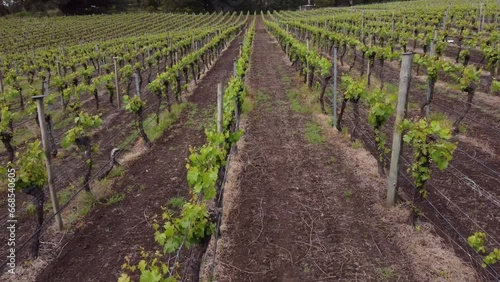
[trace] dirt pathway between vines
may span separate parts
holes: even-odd
[[[375,162],[366,150],[352,148],[342,135],[335,133],[328,127],[326,119],[303,108],[297,98],[301,89],[296,73],[273,38],[264,30],[263,23],[258,19],[248,82],[255,104],[253,111],[249,113],[242,146],[236,156],[241,172],[226,191],[237,195],[228,205],[231,209],[223,224],[216,270],[216,281],[288,281],[445,281],[445,277],[457,281],[474,281],[473,271],[466,266],[435,238],[426,231],[416,232],[405,223],[408,214],[401,208],[386,210],[380,206],[385,185],[383,180],[377,176]]]
[[[99,205],[85,218],[80,226],[68,241],[58,258],[49,264],[37,278],[36,281],[86,281],[117,281],[125,256],[129,255],[133,261],[138,261],[139,246],[152,251],[157,245],[154,241],[151,216],[161,214],[161,206],[166,206],[171,197],[182,197],[187,195],[186,164],[190,146],[200,146],[205,143],[204,125],[208,119],[212,119],[215,109],[217,83],[227,83],[232,73],[233,59],[237,57],[239,50],[239,42],[243,39],[240,34],[218,59],[187,100],[194,104],[197,110],[183,113],[179,122],[170,128],[154,143],[152,148],[138,159],[129,164],[122,179],[112,189],[118,193],[125,193],[125,199],[111,206]]]

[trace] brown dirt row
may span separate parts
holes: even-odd
[[[384,210],[379,204],[385,187],[377,176],[374,160],[351,148],[341,135],[333,133],[328,124],[327,117],[322,115],[311,115],[309,111],[302,111],[295,97],[303,91],[293,69],[285,59],[278,45],[263,28],[263,22],[258,20],[248,83],[255,105],[246,122],[244,146],[239,148],[237,155],[236,170],[241,172],[228,188],[227,193],[236,194],[231,197],[230,209],[224,220],[216,271],[216,281],[439,281],[439,270],[461,281],[474,281],[473,271],[466,267],[443,247],[435,237],[421,238],[405,224],[408,215],[402,210]],[[442,260],[437,268],[412,254],[424,254],[421,242],[417,244],[416,240],[426,241],[435,248],[429,255],[435,264],[439,255],[446,254],[453,262]],[[454,272],[453,268],[458,266],[464,272]],[[388,222],[397,222],[398,229]]]
[[[124,175],[110,188],[117,193],[125,195],[123,200],[114,205],[99,205],[84,219],[77,225],[77,229],[60,244],[63,248],[56,259],[37,277],[37,281],[112,281],[117,279],[125,256],[130,255],[133,259],[137,258],[139,246],[152,250],[156,245],[153,239],[152,221],[151,217],[161,212],[161,206],[165,206],[171,197],[184,197],[187,193],[186,172],[185,165],[190,146],[198,146],[204,143],[205,139],[203,126],[212,115],[212,106],[215,102],[216,83],[226,83],[232,71],[232,63],[238,52],[238,40],[235,40],[216,62],[188,99],[194,106],[190,113],[184,112],[181,116],[180,121],[167,130],[164,135],[157,140],[150,149],[136,160],[132,160],[127,166]]]
[[[430,192],[428,198],[434,207],[426,202],[424,211],[428,220],[436,224],[440,235],[447,240],[466,260],[470,260],[483,275],[485,280],[492,279],[477,262],[481,262],[481,257],[472,250],[464,239],[476,231],[485,230],[490,236],[491,248],[495,247],[500,240],[497,234],[500,234],[499,218],[493,213],[500,200],[500,192],[497,188],[500,180],[500,161],[498,157],[500,150],[500,130],[498,126],[500,119],[498,115],[497,97],[487,95],[479,92],[470,111],[462,122],[466,131],[454,137],[452,141],[458,143],[458,149],[449,168],[444,171],[434,171],[432,178],[427,185]],[[439,83],[436,87],[435,97],[430,111],[438,117],[442,114],[452,122],[462,112],[464,107],[465,95],[443,83]],[[409,116],[414,117],[420,115],[419,106],[424,100],[426,85],[424,76],[415,76],[412,80],[409,97]],[[367,110],[361,106],[361,122],[358,136],[372,153],[376,156],[376,148],[373,142],[373,128],[367,124]],[[399,79],[399,67],[397,63],[386,63],[384,67],[384,81],[397,87]],[[400,176],[401,190],[411,195],[413,185],[404,177]],[[387,136],[389,145],[395,120],[391,118],[384,130]],[[345,116],[346,120],[345,125],[350,128],[354,117],[349,104]],[[360,54],[356,62],[354,77],[358,75],[361,67]],[[346,72],[353,58],[346,58],[341,73]],[[378,78],[380,67],[377,61],[372,78]],[[404,150],[403,155],[410,163],[412,159],[410,150]],[[405,172],[409,165],[403,159],[401,171]],[[496,272],[500,274],[500,267],[495,267]],[[378,86],[379,82],[375,79],[373,85]]]
[[[108,94],[104,91],[100,91],[100,107],[97,111],[94,98],[87,98],[81,107],[90,114],[102,114],[103,125],[99,128],[95,130],[92,136],[92,144],[98,148],[93,154],[94,169],[91,177],[95,177],[103,172],[109,165],[109,156],[112,149],[120,146],[126,139],[137,131],[134,123],[135,119],[135,115],[124,110],[117,108],[116,97],[113,106],[107,101]],[[85,172],[85,165],[81,157],[81,153],[74,148],[70,148],[66,150],[60,148],[60,143],[65,132],[72,127],[72,123],[55,130],[56,141],[59,151],[58,157],[52,160],[55,173],[54,187],[56,192],[66,189],[72,185],[77,188],[81,187],[83,176]],[[32,198],[24,193],[17,193],[17,211],[18,221],[17,238],[18,242],[23,242],[36,230],[35,216],[26,213],[26,205],[32,202]],[[142,97],[148,106],[144,116],[154,113],[157,98],[147,89],[147,72],[142,73],[143,82],[141,88]],[[0,206],[0,218],[6,217],[7,209],[7,202],[3,200]],[[28,248],[24,248],[18,255],[18,259],[23,260],[29,256]],[[35,124],[28,125],[38,134],[39,129]],[[161,62],[160,71],[165,68],[168,62]],[[135,86],[133,81],[130,90],[131,93],[135,93]],[[154,68],[152,74],[152,79],[157,75],[157,68]],[[45,203],[48,204],[49,200],[48,192],[46,192]],[[53,212],[45,213],[44,217],[47,218],[51,216]],[[2,228],[8,224],[3,220],[0,224]],[[121,84],[120,89],[125,89],[125,84]],[[183,78],[180,83],[184,85],[186,82]],[[5,230],[1,233],[7,234]],[[2,249],[2,254],[6,251]],[[61,202],[60,205],[66,204]],[[163,103],[165,109],[165,101]]]

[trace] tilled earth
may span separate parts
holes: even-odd
[[[259,21],[256,28],[256,34],[249,78],[249,86],[257,102],[253,110],[248,117],[248,125],[245,131],[245,146],[239,153],[244,164],[243,171],[239,177],[239,195],[226,223],[228,231],[221,235],[230,243],[217,260],[224,270],[220,281],[378,281],[382,279],[380,270],[391,267],[402,281],[415,281],[402,253],[396,246],[392,246],[388,231],[373,216],[372,206],[375,200],[370,195],[374,192],[363,188],[353,174],[354,167],[345,164],[350,162],[339,152],[340,148],[326,143],[313,144],[305,137],[314,125],[311,115],[296,112],[292,109],[288,95],[297,82],[288,79],[295,76],[295,70],[285,61],[280,47],[263,28],[263,23]]]
[[[180,121],[167,130],[163,136],[156,141],[148,151],[130,164],[123,177],[112,189],[125,194],[125,199],[112,206],[98,206],[85,218],[82,225],[68,241],[59,257],[55,260],[38,276],[36,281],[116,281],[120,274],[120,270],[126,255],[138,260],[139,247],[143,247],[147,250],[153,250],[157,245],[154,241],[154,232],[151,226],[152,222],[151,216],[161,214],[161,206],[166,206],[169,198],[187,196],[186,163],[190,146],[201,146],[206,140],[203,126],[198,125],[207,123],[206,118],[212,118],[211,114],[207,116],[204,112],[213,113],[216,96],[217,83],[227,83],[232,72],[233,59],[238,56],[240,36],[234,40],[229,47],[218,59],[188,99],[198,109],[191,117],[187,112],[181,116]]]

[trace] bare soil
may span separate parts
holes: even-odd
[[[111,206],[99,205],[85,218],[71,237],[58,257],[37,277],[36,281],[116,281],[120,273],[120,268],[127,254],[134,260],[138,258],[138,249],[143,246],[146,250],[153,250],[156,246],[151,225],[153,216],[161,213],[161,206],[166,206],[169,199],[173,197],[183,197],[187,195],[186,162],[190,146],[199,146],[205,143],[204,128],[199,124],[205,124],[207,119],[213,117],[203,112],[207,109],[212,113],[216,98],[216,83],[227,83],[232,71],[233,60],[238,54],[238,39],[236,39],[217,61],[188,99],[199,110],[181,115],[180,121],[167,130],[146,153],[130,163],[122,179],[112,187],[114,191],[125,194],[125,199]]]
[[[356,155],[339,134],[334,135],[325,119],[317,118],[306,111],[293,110],[289,96],[292,91],[300,91],[299,79],[277,44],[258,21],[251,63],[252,67],[248,78],[252,96],[256,103],[254,109],[249,115],[245,130],[244,145],[238,152],[240,174],[237,180],[233,180],[238,191],[231,197],[230,210],[224,220],[220,251],[217,257],[216,281],[423,281],[417,261],[410,253],[399,232],[381,214],[390,214],[380,207],[380,193],[384,187],[380,187],[373,160],[367,164],[367,155]],[[471,269],[457,276],[463,281],[475,281]],[[406,226],[404,211],[393,211],[402,226]],[[312,128],[319,128],[319,142],[310,139]],[[406,230],[406,241],[415,242]],[[463,269],[469,269],[458,262]],[[433,278],[439,281],[435,272]]]
[[[424,211],[428,221],[422,223],[423,233],[418,233],[407,224],[407,212],[403,207],[389,212],[381,207],[385,181],[377,176],[374,159],[353,150],[341,134],[333,135],[324,117],[294,110],[289,95],[292,91],[301,91],[299,79],[275,41],[265,31],[259,18],[248,82],[256,104],[247,121],[244,146],[237,153],[242,167],[234,186],[239,189],[224,221],[221,252],[217,259],[216,278],[220,281],[474,281],[487,281],[487,276],[476,277],[468,265],[481,269],[471,257],[465,241],[455,233],[468,234],[478,230],[460,211],[466,212],[497,240],[500,233],[499,217],[488,196],[499,200],[500,136],[498,109],[486,99],[475,100],[475,106],[463,122],[467,131],[455,138],[459,145],[452,164],[456,168],[434,174],[431,182],[445,197],[431,187],[429,198],[439,213],[426,204]],[[187,196],[185,165],[189,147],[204,144],[203,127],[195,126],[206,121],[205,109],[213,113],[216,84],[227,80],[232,71],[232,61],[238,53],[238,38],[223,54],[189,98],[198,110],[183,114],[178,122],[156,141],[150,150],[129,164],[124,176],[112,186],[113,191],[124,194],[126,199],[109,206],[99,204],[78,226],[76,231],[64,237],[57,258],[37,277],[36,281],[116,281],[125,255],[137,260],[137,248],[155,249],[151,216],[159,214],[170,198]],[[452,90],[441,88],[437,90],[434,109],[452,119],[463,108],[465,99]],[[121,113],[110,118],[118,122],[109,131],[97,132],[96,138],[104,143],[111,136],[125,137],[131,121]],[[419,104],[425,98],[424,81],[413,80],[409,101]],[[363,122],[359,127],[360,138],[371,153],[376,153],[371,138],[373,130]],[[395,64],[384,66],[386,82],[397,85],[399,71]],[[65,158],[57,165],[78,172],[78,163]],[[308,136],[319,127],[322,138],[319,142],[308,140]],[[181,264],[191,264],[191,251],[182,255]],[[402,190],[411,193],[411,184],[401,177]],[[448,246],[453,246],[465,263],[456,258]],[[33,232],[27,227],[17,231],[23,236]],[[96,162],[107,162],[107,153],[102,153]],[[353,120],[352,111],[347,108],[346,121]],[[393,125],[392,120],[384,131],[390,136]],[[366,109],[361,109],[362,120],[366,120]],[[474,179],[473,184],[457,170]],[[446,243],[435,237],[436,232],[445,239]],[[107,151],[113,148],[111,144],[102,146]],[[404,152],[406,159],[410,160],[410,152]],[[414,108],[409,114],[417,115]],[[104,110],[106,102],[101,100]]]
[[[496,281],[500,272],[500,266],[494,266],[495,275],[491,267],[485,270],[481,266],[482,257],[467,245],[466,238],[477,231],[485,231],[488,235],[491,249],[500,242],[500,219],[496,212],[500,206],[500,192],[498,188],[500,184],[500,119],[497,102],[498,97],[478,92],[473,101],[473,106],[462,122],[464,132],[457,135],[451,140],[458,145],[450,166],[444,171],[433,170],[432,179],[426,184],[429,191],[428,201],[424,201],[424,210],[425,220],[434,224],[436,228],[436,233],[443,237],[460,255],[480,272],[484,281]],[[465,109],[466,94],[454,88],[454,84],[445,76],[440,76],[431,106],[431,115],[448,119],[452,123]],[[414,65],[409,97],[409,106],[408,117],[420,116],[420,106],[426,98],[426,83],[425,70],[420,69],[420,75],[416,76],[416,68]],[[383,71],[385,84],[391,83],[397,89],[399,82],[399,66],[397,62],[385,63],[384,68],[376,61],[372,76],[373,85],[378,86],[379,73]],[[367,109],[361,105],[360,110],[360,123],[357,136],[375,157],[377,150],[373,138],[373,129],[367,122]],[[403,150],[403,155],[401,171],[402,175],[399,180],[401,192],[413,195],[413,188],[409,174],[405,173],[412,160],[411,150]],[[354,116],[350,104],[347,106],[344,125],[351,129]],[[395,119],[391,119],[384,130],[390,143]],[[358,52],[356,65],[350,75],[357,77],[361,69],[361,56]],[[348,66],[353,60],[346,56],[341,73],[348,73]],[[367,60],[364,61],[365,74]]]
[[[106,91],[99,91],[100,107],[97,111],[94,98],[87,97],[82,103],[82,109],[92,115],[101,114],[103,125],[91,132],[92,144],[97,149],[92,154],[93,164],[92,179],[103,173],[109,165],[111,150],[120,146],[129,137],[137,132],[137,128],[135,124],[136,115],[117,107],[116,92],[113,105],[108,102],[109,96]],[[55,173],[54,190],[58,192],[72,186],[80,188],[83,182],[83,176],[86,171],[86,165],[82,157],[82,153],[73,146],[67,149],[62,149],[60,144],[65,132],[73,126],[72,122],[64,126],[58,126],[54,131],[55,140],[59,153],[57,157],[53,159],[53,169]],[[26,213],[26,205],[32,202],[32,197],[22,193],[16,193],[17,202],[16,213],[19,227],[16,231],[18,245],[27,240],[36,229],[36,216]],[[146,109],[143,115],[147,116],[153,113],[157,103],[157,99],[154,94],[149,92],[146,84],[149,70],[141,73],[143,81],[140,89],[142,98],[146,103]],[[7,234],[5,227],[8,223],[3,220],[7,215],[7,202],[2,199],[0,203],[0,214],[2,234]],[[32,118],[29,124],[28,116],[25,120],[18,122],[24,126],[30,127],[39,137],[39,129]],[[162,71],[169,64],[169,60],[162,61],[159,67],[153,66],[151,79],[155,78],[158,70]],[[16,253],[20,262],[30,257],[29,246]],[[1,151],[0,158],[1,163],[7,163],[6,151]],[[50,203],[49,193],[45,190],[45,206]],[[130,94],[136,93],[135,80],[130,87]],[[62,111],[62,105],[58,104],[54,106],[53,112]],[[45,219],[51,217],[52,211],[43,213]],[[123,91],[126,87],[126,83],[122,82],[119,88]],[[22,153],[24,149],[24,143],[16,149]],[[76,209],[75,205],[70,204],[67,209]],[[70,117],[74,114],[66,113],[63,118]],[[181,78],[181,85],[186,84],[185,78]],[[6,243],[8,238],[4,235],[2,240]],[[162,108],[166,108],[164,99]],[[61,207],[66,202],[59,202]]]

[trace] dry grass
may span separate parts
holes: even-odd
[[[16,274],[14,275],[4,272],[2,276],[0,276],[0,281],[11,282],[28,282],[35,281],[36,277],[50,262],[41,258],[38,259],[28,262],[25,264],[16,267]]]
[[[410,212],[407,208],[400,206],[392,208],[386,208],[382,206],[384,202],[386,189],[386,180],[378,175],[376,159],[366,150],[362,149],[355,150],[350,144],[349,138],[330,126],[331,118],[325,115],[317,113],[313,117],[317,123],[322,125],[323,133],[328,141],[342,148],[341,153],[350,161],[352,166],[358,168],[353,171],[362,186],[368,187],[377,192],[372,194],[376,199],[374,207],[375,214],[373,218],[378,218],[384,223],[390,226],[390,232],[388,236],[393,236],[398,246],[406,257],[417,281],[477,281],[477,275],[474,269],[459,258],[450,247],[446,246],[442,238],[433,234],[433,226],[429,224],[423,224],[417,232],[408,222]]]
[[[476,92],[474,95],[474,97],[475,101],[479,101],[482,105],[483,104],[493,107],[492,108],[500,109],[500,96],[495,96],[487,94],[483,92]],[[500,113],[500,112],[496,112],[499,113]]]
[[[0,281],[17,282],[30,282],[35,281],[37,276],[51,261],[59,256],[62,250],[65,246],[63,241],[66,234],[65,232],[57,232],[48,236],[43,236],[50,238],[50,241],[44,241],[44,237],[40,241],[40,255],[38,259],[32,260],[29,259],[23,262],[16,265],[16,275],[9,274],[6,270],[0,277]]]
[[[92,186],[92,192],[96,199],[97,200],[99,201],[108,197],[112,195],[113,193],[111,189],[112,186],[114,182],[114,179],[110,179],[106,178],[100,181],[95,181]]]
[[[432,234],[433,226],[428,223],[421,227],[421,231],[417,231],[411,226],[407,224],[395,224],[394,226],[398,231],[394,240],[398,243],[400,249],[408,256],[411,263],[411,267],[416,280],[421,281],[477,281],[475,270],[466,264],[454,254],[453,250],[444,244],[443,239]]]
[[[139,138],[139,139],[133,147],[125,153],[120,155],[120,157],[118,157],[118,162],[122,164],[127,164],[125,163],[131,162],[139,158],[143,153],[147,151],[147,147],[144,144],[143,138]]]
[[[386,190],[386,180],[379,176],[375,159],[366,149],[353,149],[349,136],[339,132],[331,126],[331,117],[320,113],[317,97],[317,91],[311,91],[305,86],[299,88],[299,98],[303,107],[311,110],[314,122],[320,125],[324,137],[327,142],[341,149],[344,159],[349,159],[351,166],[356,168],[353,173],[359,181],[359,185],[373,191],[372,195],[375,199],[373,208],[374,212],[374,219],[385,226],[389,226],[389,232],[388,237],[393,237],[402,253],[401,259],[408,262],[416,281],[477,281],[477,275],[474,269],[457,257],[453,250],[444,243],[443,239],[433,234],[433,226],[429,224],[423,224],[417,232],[408,222],[410,212],[406,207],[400,206],[392,208],[386,208],[382,206],[384,202]],[[244,169],[244,163],[236,156],[231,163],[229,174],[229,178],[224,195],[224,209],[221,230],[222,234],[227,230],[226,221],[228,216],[235,207],[238,197],[238,173]],[[208,249],[201,272],[202,281],[208,281],[208,276],[212,260],[213,244],[213,239]],[[218,262],[215,268],[215,281],[229,281],[228,273],[232,270]],[[218,260],[221,260],[220,252],[231,248],[236,242],[229,241],[223,236],[218,243]],[[244,146],[244,137],[238,144],[239,150]],[[299,80],[298,75],[292,79]],[[375,78],[373,83],[377,83]]]
[[[357,168],[353,170],[361,186],[367,187],[374,191],[375,202],[374,209],[375,213],[374,218],[378,218],[383,223],[390,226],[390,232],[388,236],[393,236],[406,259],[410,263],[412,271],[417,281],[477,281],[477,274],[473,268],[461,260],[450,247],[446,246],[442,238],[433,234],[433,225],[427,223],[422,225],[417,232],[409,223],[410,209],[400,206],[386,209],[381,203],[385,203],[386,191],[386,180],[378,175],[376,159],[367,150],[353,148],[349,135],[337,131],[331,124],[331,116],[320,114],[316,91],[301,86],[302,99],[301,103],[313,112],[313,120],[322,127],[322,133],[328,143],[340,148],[344,158],[350,160],[350,166]],[[469,137],[461,136],[461,141],[466,142],[483,149],[489,154],[493,152],[489,146],[479,145],[475,139]]]

